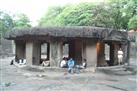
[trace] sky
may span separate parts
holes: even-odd
[[[60,6],[71,3],[73,4],[83,2],[101,2],[106,0],[0,0],[0,10],[5,11],[11,13],[17,14],[22,13],[26,14],[29,18],[31,22],[31,23],[33,26],[37,25],[37,21],[45,14],[48,8],[48,7],[55,6]]]

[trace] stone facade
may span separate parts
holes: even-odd
[[[9,56],[7,55],[11,56],[9,55],[14,55],[15,52],[13,51],[15,50],[14,47],[14,42],[10,40],[7,40],[2,38],[0,41],[0,56]]]
[[[123,47],[122,46],[127,45],[126,43],[127,41],[126,33],[125,33],[118,31],[109,31],[109,29],[101,28],[81,27],[75,27],[67,28],[69,27],[66,27],[62,28],[34,28],[26,30],[16,31],[12,31],[11,33],[7,34],[7,39],[12,39],[15,41],[16,47],[16,59],[18,58],[20,59],[25,58],[27,61],[27,65],[40,65],[41,63],[42,58],[41,57],[42,52],[41,51],[41,45],[44,45],[42,44],[47,43],[47,58],[43,60],[47,60],[50,62],[50,67],[59,67],[59,64],[60,62],[63,58],[63,48],[64,44],[68,44],[68,58],[73,58],[76,62],[76,64],[81,64],[83,59],[86,59],[87,61],[87,67],[106,66],[107,64],[111,66],[115,65],[115,62],[117,65],[117,58],[116,60],[117,54],[117,50],[121,47],[122,47],[124,49],[127,47]],[[110,49],[109,54],[109,64],[105,59],[105,44],[108,44]],[[125,61],[127,57],[126,58],[127,55],[124,56],[125,60],[124,58]],[[123,51],[126,52],[128,51]]]

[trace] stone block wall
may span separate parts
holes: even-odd
[[[13,48],[14,44],[13,41],[4,39],[2,38],[0,41],[0,56],[12,56],[14,53],[14,46]]]

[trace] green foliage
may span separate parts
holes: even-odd
[[[112,28],[119,29],[123,28],[121,29],[125,29],[129,28],[127,26],[128,22],[131,17],[128,13],[129,13],[127,9],[128,5],[127,6],[128,2],[127,0],[111,0],[111,2],[106,3],[102,3],[96,6],[94,10],[94,17],[92,18],[93,24],[94,26],[107,27]]]
[[[92,13],[91,15],[92,11],[91,9],[95,6],[93,4],[89,3],[80,3],[82,4],[75,5],[71,5],[66,7],[62,12],[61,14],[60,12],[60,16],[59,14],[56,19],[59,24],[65,26],[90,26],[92,23],[91,19],[92,17]]]
[[[106,3],[95,4],[91,3],[82,3],[75,5],[68,5],[64,7],[55,7],[49,8],[48,12],[40,19],[39,25],[42,26],[92,26],[103,27],[119,29],[128,29],[128,25],[130,29],[131,27],[129,26],[134,25],[130,23],[131,21],[132,20],[133,22],[133,19],[131,19],[133,16],[137,15],[137,0],[108,0],[108,2]],[[134,24],[136,24],[135,22]],[[129,21],[130,19],[130,22]]]
[[[94,5],[90,3],[81,3],[83,4],[73,5],[68,5],[64,7],[57,7],[49,8],[48,12],[40,19],[39,25],[42,26],[83,26],[81,25],[85,26],[83,25],[87,26],[91,25],[91,20],[92,16],[91,12],[91,8],[95,6]]]
[[[136,15],[137,15],[137,0],[123,0],[126,2],[122,4],[124,4],[124,7],[121,8],[122,11],[124,15],[123,14],[124,19],[122,19],[122,22],[126,22],[124,23],[123,24],[124,28],[127,27],[125,28],[130,29],[129,25],[130,19]]]
[[[128,25],[129,29],[133,29],[137,30],[137,15],[136,15],[130,19]]]
[[[127,13],[127,14],[130,18],[128,23],[128,27],[129,31],[131,29],[137,29],[137,0],[129,0],[127,4],[126,10],[128,11],[126,11]]]
[[[17,29],[22,28],[31,27],[29,19],[26,15],[22,14],[16,15],[17,16],[11,15],[2,11],[0,11],[0,37],[2,34],[2,37],[5,33],[5,32],[9,31],[13,29]]]
[[[118,29],[119,29],[123,28],[122,23],[123,23],[122,19],[124,18],[122,14],[122,11],[121,10],[123,6],[123,3],[121,2],[115,2],[117,1],[114,2],[109,4],[109,6],[111,10],[109,10],[110,12],[110,16],[113,20],[114,21],[110,23],[113,23],[113,28]]]
[[[106,5],[108,4],[102,3],[98,5],[95,6],[97,7],[94,7],[93,12],[92,22],[92,26],[103,27],[112,27],[113,25],[114,20],[111,14],[111,12],[110,8],[111,10],[110,6]]]
[[[25,14],[19,14],[15,16],[14,25],[14,29],[18,29],[23,28],[31,27],[29,19]]]
[[[14,25],[13,21],[12,16],[11,16],[8,14],[4,12],[0,11],[0,33],[3,35],[6,31],[11,30],[14,26]]]
[[[40,19],[39,24],[41,26],[52,26],[53,24],[57,25],[56,21],[55,20],[55,19],[62,11],[64,7],[60,7],[56,6],[54,7],[50,7],[45,15]]]
[[[137,0],[125,0],[127,1],[124,8],[125,11],[127,16],[132,17],[135,15],[137,15]]]

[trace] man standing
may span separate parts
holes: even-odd
[[[73,73],[73,69],[75,65],[75,61],[71,58],[68,60],[68,71],[69,73]]]
[[[122,63],[123,57],[123,50],[122,52],[121,47],[119,51],[118,49],[118,64],[120,65]]]

